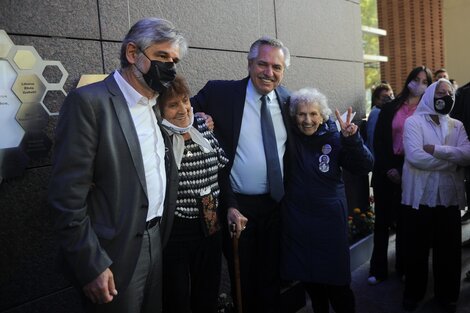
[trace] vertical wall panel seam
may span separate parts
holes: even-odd
[[[99,40],[101,52],[102,74],[103,73],[105,73],[105,66],[104,53],[103,38],[101,22],[100,8],[99,1],[101,0],[97,0],[96,2],[97,8],[98,21],[99,35]]]
[[[276,0],[273,0],[274,13],[274,17],[275,33],[275,38],[278,38],[278,28],[277,21],[276,4]]]

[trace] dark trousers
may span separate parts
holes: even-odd
[[[401,189],[400,185],[394,183],[384,176],[379,181],[378,178],[374,184],[375,215],[374,234],[374,244],[372,256],[370,262],[370,276],[374,276],[382,281],[388,277],[388,246],[390,233],[390,229],[395,226],[396,234],[396,254],[395,269],[399,275],[404,274],[404,259],[405,245],[403,225],[403,207],[401,204]]]
[[[355,313],[355,302],[354,295],[349,285],[340,286],[312,283],[303,283],[304,288],[310,297],[314,313],[329,313],[329,307],[330,303],[336,313]]]
[[[93,304],[85,298],[85,306],[87,312],[102,313],[162,313],[162,259],[160,229],[159,224],[145,231],[144,232],[141,250],[134,273],[128,286],[124,291],[118,290],[118,295],[110,303],[104,304]]]
[[[279,205],[267,195],[252,196],[236,194],[239,207],[239,211],[249,220],[239,239],[239,251],[243,313],[271,313],[280,311],[280,275],[279,271],[280,245],[280,212]],[[227,229],[225,229],[223,249],[227,259],[232,286],[232,295],[236,300],[232,243]]]
[[[219,232],[205,238],[200,227],[200,219],[190,220],[175,217],[175,222],[170,239],[163,252],[163,312],[168,313],[216,313],[221,271],[221,233]],[[176,232],[182,227],[186,228],[185,235],[175,238],[174,232]]]
[[[440,206],[434,207],[420,206],[419,211],[410,207],[405,207],[405,228],[407,241],[406,278],[404,296],[405,299],[417,302],[423,299],[426,291],[428,276],[428,257],[431,248],[433,251],[432,258],[434,281],[434,294],[437,299],[444,303],[457,301],[460,289],[461,261],[461,238],[460,211],[457,206],[447,207]]]

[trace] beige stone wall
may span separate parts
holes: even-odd
[[[470,82],[470,1],[466,0],[443,0],[443,23],[444,37],[445,59],[445,66],[449,73],[450,77],[456,79],[456,80],[460,86]]]

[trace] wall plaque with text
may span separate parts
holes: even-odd
[[[57,61],[43,60],[33,46],[16,46],[4,30],[0,30],[0,161],[0,183],[3,179],[21,175],[31,160],[47,157],[52,145],[52,141],[47,135],[45,131],[49,121],[50,117],[58,114],[55,98],[63,99],[66,95],[63,86],[68,76],[67,72],[61,63]]]

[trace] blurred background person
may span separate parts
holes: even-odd
[[[314,88],[304,88],[292,94],[290,102],[290,114],[292,118],[293,140],[291,150],[293,154],[291,159],[292,174],[288,180],[284,204],[281,213],[282,228],[281,237],[281,277],[286,280],[300,280],[311,299],[313,309],[315,313],[329,313],[329,304],[338,313],[353,313],[355,304],[353,292],[350,287],[351,282],[347,217],[348,213],[344,184],[342,180],[342,168],[346,168],[355,174],[367,174],[373,167],[373,158],[368,149],[364,146],[355,124],[351,123],[351,108],[349,108],[346,121],[342,121],[337,111],[336,114],[341,126],[341,133],[337,129],[335,124],[329,117],[331,111],[328,106],[326,97]]]
[[[374,156],[373,145],[374,133],[379,114],[381,109],[384,104],[389,102],[394,99],[394,96],[392,88],[388,83],[383,81],[379,85],[375,86],[372,92],[371,103],[371,110],[368,116],[366,130],[366,145]]]
[[[422,98],[414,115],[407,119],[404,126],[403,142],[405,153],[402,184],[403,188],[402,202],[405,206],[404,226],[406,239],[405,270],[406,277],[403,304],[404,310],[411,311],[416,309],[419,301],[423,299],[427,285],[429,251],[433,249],[432,258],[434,281],[434,296],[447,312],[455,312],[460,290],[461,258],[461,245],[460,208],[465,206],[464,174],[462,166],[470,166],[470,144],[463,123],[448,116],[454,104],[455,91],[451,83],[445,79],[440,79],[428,88]]]
[[[468,135],[470,132],[470,82],[460,88],[456,92],[456,98],[455,105],[453,109],[450,114],[451,117],[460,120],[463,124]],[[470,167],[466,167],[465,174],[465,185],[467,201],[467,209],[465,213],[462,217],[462,223],[466,223],[470,221]],[[470,279],[470,271],[468,276]]]
[[[456,90],[456,99],[454,107],[450,114],[451,117],[460,120],[463,124],[468,135],[470,132],[470,81],[468,83]],[[467,203],[465,204],[467,205],[466,210],[461,219],[463,224],[470,222],[470,168],[468,165],[465,169],[465,187]],[[465,280],[470,282],[470,270],[466,272]]]
[[[449,79],[449,80],[453,86],[453,87],[456,91],[459,87],[459,86],[456,80],[454,79]]]
[[[166,247],[163,252],[163,312],[180,313],[217,313],[217,305],[221,267],[221,240],[220,227],[217,215],[219,193],[218,172],[228,161],[218,143],[202,117],[194,117],[189,99],[190,95],[189,87],[182,76],[177,75],[175,79],[161,97],[158,104],[161,115],[163,128],[167,131],[170,136],[178,170],[179,180],[175,214],[172,230]],[[193,127],[194,118],[197,127]]]
[[[372,181],[374,193],[375,209],[374,246],[370,264],[368,283],[374,285],[388,278],[388,254],[389,232],[391,227],[395,225],[396,235],[396,258],[395,269],[397,274],[400,278],[404,273],[403,255],[402,220],[401,189],[401,176],[404,159],[403,140],[403,126],[406,119],[413,114],[423,93],[432,80],[432,74],[430,70],[422,65],[413,69],[409,74],[401,91],[395,99],[383,107],[379,115],[374,136],[374,146],[375,160]]]
[[[434,72],[434,81],[438,81],[439,79],[444,78],[448,80],[449,80],[449,75],[446,69],[444,68],[440,68]]]

